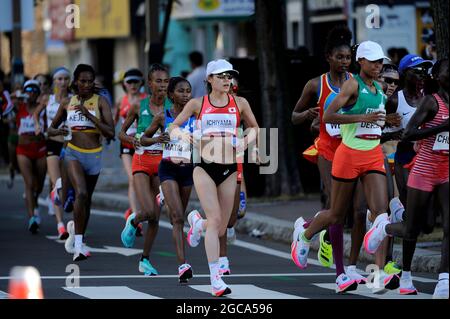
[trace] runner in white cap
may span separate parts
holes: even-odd
[[[232,78],[238,73],[228,61],[223,59],[209,62],[207,66],[208,95],[189,101],[175,120],[171,130],[171,138],[182,136],[191,141],[190,135],[183,134],[179,127],[193,115],[197,115],[198,123],[198,139],[194,132],[195,145],[200,153],[198,161],[194,159],[195,165],[193,176],[195,187],[203,209],[206,215],[206,220],[196,211],[189,213],[188,220],[191,227],[187,239],[189,244],[194,247],[199,244],[203,230],[206,229],[205,242],[205,247],[209,265],[212,290],[213,296],[221,296],[231,293],[231,289],[222,280],[219,269],[219,237],[225,234],[234,203],[237,179],[236,149],[233,141],[237,136],[238,129],[241,119],[245,123],[247,128],[253,128],[253,134],[244,138],[244,145],[255,139],[258,125],[247,100],[241,97],[234,97],[229,94]],[[216,151],[207,151],[207,149]]]

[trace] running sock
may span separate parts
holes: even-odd
[[[401,279],[407,280],[411,280],[412,279],[411,276],[411,272],[409,271],[402,271]]]
[[[63,222],[59,222],[57,225],[57,229],[59,229],[61,227],[65,227],[64,223]]]
[[[336,267],[336,275],[338,276],[343,273],[345,273],[343,261],[343,224],[335,224],[328,227],[329,236],[331,241],[332,249],[333,256]]]
[[[75,245],[74,245],[76,250],[81,250],[82,245],[83,241],[83,235],[77,235],[76,233],[75,238]]]
[[[147,256],[141,255],[141,257],[140,261],[143,261],[145,259],[149,260],[149,256]]]

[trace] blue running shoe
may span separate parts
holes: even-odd
[[[131,221],[135,218],[136,214],[134,213],[129,216],[127,220],[124,228],[121,234],[121,238],[122,242],[125,247],[129,248],[133,247],[136,237],[136,228],[132,225]]]
[[[154,276],[158,275],[158,273],[156,269],[152,266],[148,259],[145,258],[139,262],[139,271],[145,275],[148,276]]]
[[[73,206],[75,199],[75,194],[73,189],[69,189],[67,195],[67,197],[64,204],[64,211],[68,213],[72,212],[73,210]]]
[[[35,215],[29,219],[28,228],[28,229],[32,234],[36,234],[39,228],[39,224],[37,223]]]

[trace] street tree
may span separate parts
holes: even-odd
[[[297,159],[297,155],[295,151],[293,131],[290,120],[291,112],[287,77],[286,34],[286,0],[255,0],[255,7],[258,57],[261,92],[261,102],[263,122],[261,128],[278,128],[278,155],[278,171],[274,174],[266,175],[265,196],[294,195],[299,193],[301,189]]]

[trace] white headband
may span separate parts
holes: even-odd
[[[67,69],[63,68],[59,68],[61,69],[56,70],[53,76],[53,78],[57,78],[55,77],[62,75],[66,75],[70,77],[70,73]]]
[[[132,80],[143,81],[143,78],[139,76],[130,75],[130,76],[125,77],[123,81],[126,83],[128,81]]]

